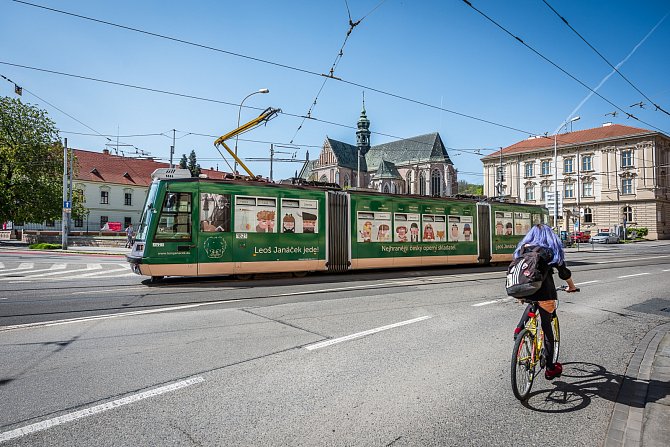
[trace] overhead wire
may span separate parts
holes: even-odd
[[[367,14],[362,18],[354,22],[351,16],[349,6],[346,0],[345,0],[349,21],[349,28],[346,34],[343,42],[332,64],[328,73],[324,78],[322,83],[305,117],[301,122],[289,143],[292,144],[305,122],[311,115],[317,104],[318,99],[322,92],[329,78],[330,79],[335,79],[334,72],[342,58],[344,49],[351,34],[355,27],[359,25],[365,17],[367,17],[370,13]],[[383,0],[373,11],[383,3]]]
[[[522,39],[514,34],[506,28],[482,11],[474,6],[469,0],[461,0],[478,13],[504,32],[516,40],[535,54],[593,93],[628,117],[636,120],[661,132],[668,134],[667,132],[642,120],[633,114],[627,112],[622,108],[610,100],[606,98],[595,90],[550,59],[528,44]]]
[[[208,98],[169,91],[113,81],[51,70],[0,61],[0,64],[2,64],[32,70],[92,81],[98,82],[157,93],[197,100],[222,104],[233,106],[239,108],[239,104]],[[355,126],[335,122],[316,118],[312,116],[309,119],[326,124],[356,130]],[[403,139],[408,141],[427,144],[424,142],[381,132],[370,131],[372,134],[389,137],[395,139]],[[279,113],[283,115],[300,118],[305,116],[281,111]],[[243,106],[246,108],[258,110],[265,110],[261,108],[250,106]],[[465,152],[462,150],[452,149],[459,152]]]
[[[558,12],[553,6],[549,4],[547,0],[542,0],[552,11],[555,15],[559,17],[563,23],[567,26],[587,45],[604,61],[623,79],[632,87],[646,99],[656,107],[656,110],[659,110],[668,115],[670,115],[670,113],[651,99],[636,86],[622,73],[590,43],[561,15]],[[666,13],[664,17],[659,21],[652,31],[660,25],[667,17],[670,13]]]
[[[40,5],[21,0],[12,0],[14,2],[54,12],[127,30],[192,46],[238,57],[295,71],[315,76],[323,77],[328,75],[313,71],[242,54],[165,35],[147,31],[107,21],[86,16]],[[387,96],[426,107],[445,112],[458,116],[514,131],[527,134],[536,134],[539,132],[530,132],[520,129],[445,108],[397,94],[372,87],[359,83],[336,77],[331,78],[345,84],[354,86]],[[372,10],[378,8],[382,2]]]

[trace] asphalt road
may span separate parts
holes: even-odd
[[[509,377],[512,331],[524,307],[505,297],[503,268],[459,268],[308,276],[304,278],[264,277],[248,281],[171,279],[153,287],[123,270],[121,258],[2,253],[0,273],[0,439],[6,445],[377,445],[381,446],[452,445],[601,445],[625,369],[638,343],[651,328],[670,320],[670,243],[652,242],[604,247],[568,254],[575,281],[583,287],[580,294],[560,295],[563,377],[551,383],[539,377],[525,406],[512,396]]]

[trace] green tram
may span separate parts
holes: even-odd
[[[412,267],[457,264],[485,264],[509,261],[516,245],[533,224],[547,221],[547,210],[543,207],[462,199],[391,195],[365,191],[343,191],[333,187],[289,185],[252,181],[191,178],[188,170],[160,169],[154,173],[132,251],[127,258],[134,272],[158,280],[166,276],[195,276],[236,275],[241,278],[255,273],[293,272],[297,277],[314,270],[340,272],[351,270]]]

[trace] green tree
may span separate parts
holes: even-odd
[[[483,185],[471,184],[464,180],[460,180],[458,183],[458,194],[474,195],[479,196],[483,195]]]
[[[192,150],[188,158],[188,163],[187,167],[191,173],[192,178],[193,177],[197,177],[199,176],[201,172],[201,168],[199,164],[197,162],[196,155],[194,150]]]
[[[8,97],[0,97],[0,221],[27,222],[41,222],[45,220],[56,220],[60,218],[62,205],[62,183],[63,151],[55,124],[48,116],[46,112],[36,107]]]
[[[185,154],[182,154],[182,156],[179,163],[179,168],[183,169],[187,169],[188,160]]]

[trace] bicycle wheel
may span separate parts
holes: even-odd
[[[552,320],[552,326],[554,337],[554,341],[553,362],[556,363],[559,357],[560,335],[560,327],[559,320],[557,315],[555,315]]]
[[[523,329],[516,338],[512,355],[511,364],[511,383],[513,392],[516,398],[522,401],[526,399],[530,392],[534,378],[535,363],[534,360],[534,337],[527,329]]]

